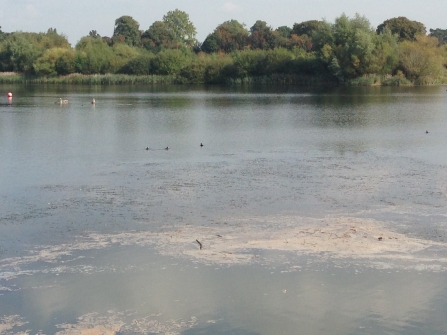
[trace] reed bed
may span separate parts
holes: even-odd
[[[176,76],[166,75],[167,76],[155,75],[147,75],[139,76],[135,75],[113,74],[98,75],[98,74],[93,75],[71,74],[66,76],[48,77],[44,77],[30,76],[18,74],[13,74],[3,75],[0,75],[0,83],[5,84],[69,84],[92,85],[135,85],[158,84],[168,84],[177,83],[177,79]]]

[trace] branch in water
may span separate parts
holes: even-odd
[[[196,241],[199,245],[200,246],[200,250],[202,250],[202,243],[200,241],[196,239]]]

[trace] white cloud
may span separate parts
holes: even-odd
[[[220,8],[223,10],[227,12],[237,12],[242,10],[242,7],[232,2],[227,2]]]

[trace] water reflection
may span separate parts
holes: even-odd
[[[233,333],[238,334],[290,334],[299,330],[308,334],[373,334],[378,333],[415,334],[428,331],[433,334],[442,334],[447,328],[447,321],[442,316],[446,282],[443,274],[423,273],[389,270],[367,270],[355,265],[346,267],[329,263],[323,264],[309,258],[294,263],[298,269],[294,272],[287,272],[283,266],[219,267],[221,266],[199,267],[193,263],[159,257],[145,250],[126,247],[105,250],[83,253],[86,258],[79,259],[75,253],[66,265],[40,265],[37,273],[13,281],[8,286],[22,288],[17,291],[4,293],[1,302],[9,301],[8,307],[1,311],[7,315],[23,315],[37,329],[50,333],[60,330],[55,326],[67,321],[81,328],[93,328],[104,321],[104,317],[108,317],[121,324],[121,329],[136,327],[136,319],[141,324],[149,318],[169,330],[178,330],[185,334]],[[98,314],[86,323],[76,323],[75,319],[93,312]],[[146,322],[146,332],[154,331],[154,323]]]
[[[389,224],[389,229],[417,238],[442,243],[446,241],[445,229],[447,162],[445,154],[447,125],[445,89],[439,88],[351,88],[247,87],[125,86],[121,87],[67,86],[15,86],[4,88],[15,92],[12,106],[0,106],[0,263],[0,309],[3,315],[18,315],[30,324],[15,327],[13,331],[42,329],[49,334],[68,329],[57,325],[93,326],[109,322],[126,334],[137,333],[137,324],[159,332],[182,332],[186,334],[287,334],[300,332],[308,334],[445,333],[445,280],[443,274],[431,271],[370,269],[350,259],[340,263],[317,262],[311,257],[280,258],[277,264],[244,266],[203,265],[181,259],[160,256],[153,249],[113,244],[103,249],[81,249],[49,262],[35,262],[16,268],[9,257],[26,255],[44,245],[67,246],[89,233],[110,234],[168,229],[174,225],[194,226],[206,230],[219,225],[230,225],[245,219],[291,214],[318,218],[342,216],[380,220]],[[61,96],[68,98],[70,104],[62,106],[53,103]],[[285,271],[296,265],[296,272]]]

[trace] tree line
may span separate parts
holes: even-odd
[[[138,22],[128,15],[116,19],[112,37],[101,36],[94,30],[80,39],[73,49],[66,37],[51,27],[46,33],[20,32],[0,32],[0,71],[21,73],[28,76],[51,77],[78,73],[86,75],[103,74],[150,75],[169,76],[177,82],[188,83],[263,82],[302,83],[342,83],[375,84],[439,84],[447,81],[447,30],[438,29],[427,31],[422,23],[402,17],[393,18],[385,21],[376,28],[372,27],[367,18],[358,14],[350,18],[343,13],[332,22],[314,20],[296,23],[291,27],[283,26],[274,29],[259,19],[249,29],[235,19],[221,23],[200,43],[196,38],[196,29],[186,13],[177,9],[164,15],[161,21],[156,21],[146,30],[141,30]]]

